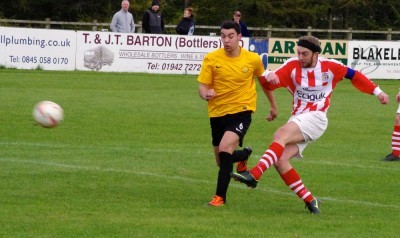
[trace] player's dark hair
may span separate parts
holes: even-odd
[[[224,21],[221,26],[221,29],[233,29],[238,33],[236,34],[240,34],[241,33],[240,26],[238,23],[230,20],[226,20],[228,21]]]

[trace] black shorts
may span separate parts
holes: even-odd
[[[212,133],[212,142],[213,146],[219,146],[221,140],[226,131],[230,131],[236,133],[240,139],[239,146],[242,147],[243,139],[251,123],[251,119],[252,111],[246,111],[233,114],[228,114],[224,116],[220,117],[214,117],[210,118],[210,122]]]

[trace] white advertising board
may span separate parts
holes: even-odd
[[[349,51],[348,55],[349,59],[347,65],[348,66],[361,72],[371,79],[400,79],[400,41],[349,41]]]
[[[90,70],[124,72],[140,72],[170,74],[198,74],[200,70],[202,61],[205,55],[209,52],[222,47],[222,43],[220,37],[212,36],[190,36],[170,35],[138,34],[103,32],[95,32],[77,31],[77,38],[76,65],[77,70]],[[241,45],[248,50],[249,39],[243,39]]]
[[[1,51],[0,58],[0,64],[8,68],[27,69],[33,69],[40,68],[46,70],[75,70],[76,31],[74,31],[21,28],[0,27],[0,47]]]
[[[197,36],[141,34],[83,31],[4,27],[0,27],[0,65],[10,68],[25,69],[64,70],[93,70],[111,72],[139,72],[169,74],[199,74],[203,58],[209,52],[222,47],[220,36]],[[400,79],[400,41],[348,41],[348,49],[341,56],[347,56],[347,66],[360,71],[372,79]],[[242,38],[241,47],[249,49],[249,38]],[[261,55],[269,53],[253,49]],[[261,42],[271,46],[271,42]],[[261,49],[267,48],[260,44]],[[270,54],[271,59],[276,56]]]

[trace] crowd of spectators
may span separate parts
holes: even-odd
[[[160,8],[160,4],[159,0],[153,0],[150,7],[145,11],[142,17],[142,29],[144,33],[151,34],[165,34],[165,21]],[[121,3],[121,9],[115,13],[110,24],[110,29],[114,32],[131,33],[135,33],[135,24],[133,15],[129,11],[130,4],[128,0],[123,0]],[[193,35],[195,30],[195,26],[194,9],[191,7],[186,7],[184,10],[183,16],[175,28],[176,33],[180,35]],[[244,21],[241,20],[242,16],[241,12],[239,10],[235,10],[233,13],[232,21],[237,22],[240,26],[240,30],[243,37],[252,37]]]

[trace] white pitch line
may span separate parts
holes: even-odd
[[[399,171],[400,173],[400,167],[379,167],[374,164],[370,166],[363,165],[351,163],[339,163],[328,161],[322,160],[318,160],[316,161],[311,159],[305,162],[306,163],[320,164],[324,165],[333,166],[350,167],[352,168],[371,169],[375,170],[378,169],[394,171]],[[378,160],[374,161],[377,162],[383,165],[384,163],[385,165],[392,164],[397,164],[397,162],[383,162]]]
[[[106,147],[100,146],[78,145],[59,144],[45,143],[19,142],[14,142],[0,141],[0,145],[9,146],[24,146],[56,148],[82,148],[86,149],[107,150],[118,150],[135,151],[139,148],[135,147]],[[318,164],[329,166],[336,166],[356,168],[377,170],[396,171],[400,171],[400,167],[396,166],[386,167],[382,167],[376,165],[380,164],[385,165],[391,163],[385,162],[381,162],[377,160],[378,164],[371,164],[370,166],[362,165],[351,163],[339,163],[323,160],[314,159],[310,158],[305,158],[303,163]],[[141,147],[140,149],[144,151],[158,152],[165,153],[182,153],[182,148],[178,149],[162,148],[156,148],[158,149]],[[208,152],[203,150],[201,151],[190,150],[190,151],[186,153],[194,153],[213,157],[214,156],[212,152]],[[252,155],[252,158],[261,158],[261,155]],[[393,162],[393,163],[397,164],[397,162]]]
[[[196,183],[214,184],[215,183],[205,180],[194,179],[178,176],[169,176],[156,173],[144,172],[140,172],[129,170],[118,169],[112,168],[102,168],[95,166],[80,166],[54,162],[45,162],[29,160],[25,160],[8,158],[0,158],[0,162],[6,162],[28,164],[35,164],[45,166],[63,168],[67,169],[84,170],[102,172],[123,173],[128,174],[141,175],[161,178],[166,179],[172,179]],[[356,200],[341,199],[329,197],[318,197],[323,201],[329,201],[341,203],[345,203],[371,207],[400,209],[400,205],[385,204]],[[294,194],[290,192],[284,192],[273,189],[267,188],[269,189],[256,189],[259,191],[266,193],[271,193],[288,196],[294,196]],[[248,189],[244,185],[240,184],[236,184],[232,183],[231,186],[241,189]]]

